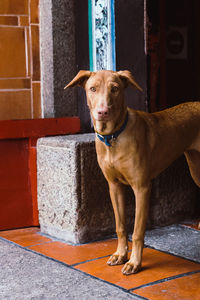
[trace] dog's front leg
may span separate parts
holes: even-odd
[[[141,268],[144,239],[146,224],[149,208],[149,200],[151,188],[150,187],[150,183],[144,187],[139,187],[141,188],[134,189],[136,206],[135,219],[134,230],[132,238],[132,251],[130,259],[125,265],[122,270],[122,274],[129,275],[138,272]]]
[[[127,260],[128,246],[128,242],[126,229],[125,210],[124,188],[122,184],[118,183],[110,183],[109,181],[109,187],[110,195],[115,215],[116,229],[118,240],[118,244],[116,252],[110,257],[107,263],[109,266],[124,264]]]

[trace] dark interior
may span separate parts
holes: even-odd
[[[165,0],[161,1],[157,0],[148,0],[147,5],[149,37],[149,73],[150,79],[149,83],[150,95],[150,110],[154,111],[175,105],[187,101],[192,101],[199,100],[200,92],[199,86],[200,80],[199,66],[200,62],[199,53],[200,47],[199,36],[200,32],[199,27],[199,15],[197,15],[200,7],[200,2],[197,0],[192,1],[188,0]]]

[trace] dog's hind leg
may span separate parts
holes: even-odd
[[[194,181],[197,185],[199,188],[200,186],[200,152],[199,152],[195,150],[189,150],[184,153],[188,164],[191,175]]]

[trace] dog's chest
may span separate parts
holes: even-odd
[[[127,174],[128,165],[129,165],[126,157],[116,152],[115,149],[111,148],[109,150],[104,152],[100,154],[97,153],[98,158],[98,162],[103,172],[106,176],[106,178],[112,181],[116,181],[116,180],[121,182],[124,184],[128,184],[128,183],[123,174]]]

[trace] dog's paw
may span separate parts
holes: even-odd
[[[125,263],[126,261],[127,263],[128,258],[127,260],[127,255],[123,255],[113,254],[109,259],[107,262],[108,265],[111,266],[120,265]]]
[[[140,272],[141,266],[142,265],[136,265],[133,263],[129,261],[129,262],[126,263],[122,269],[122,273],[125,275],[129,275],[137,273],[139,270]]]

